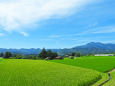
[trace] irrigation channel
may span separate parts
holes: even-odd
[[[112,79],[111,74],[111,73],[115,71],[115,69],[112,70],[107,73],[109,77],[109,79],[108,79],[99,85],[100,86],[104,85],[106,83]]]

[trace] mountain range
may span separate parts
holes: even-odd
[[[87,54],[92,53],[90,54],[103,53],[111,53],[115,52],[115,44],[110,43],[106,44],[98,42],[91,42],[89,43],[85,44],[87,45],[78,46],[71,48],[57,49],[45,49],[48,50],[52,50],[53,52],[57,52],[59,55],[70,54],[75,52],[83,54]],[[14,54],[19,54],[26,55],[31,54],[32,55],[33,54],[38,55],[41,51],[43,49],[37,48],[38,49],[33,48],[27,49],[23,48],[19,49],[11,49],[13,48],[8,49],[4,48],[0,48],[0,54],[1,52],[6,53],[4,52],[8,51]]]

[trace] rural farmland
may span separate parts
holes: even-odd
[[[0,0],[0,86],[115,86],[115,0]]]
[[[69,86],[88,86],[92,84],[93,84],[100,79],[101,79],[101,73],[97,71],[83,68],[73,66],[57,63],[47,61],[37,60],[26,60],[20,59],[22,60],[12,59],[5,59],[0,62],[0,86],[66,86],[64,85]]]
[[[115,58],[114,56],[110,57],[112,56],[106,57],[108,56],[102,57],[95,57],[92,56],[88,57],[84,57],[72,59],[68,58],[64,58],[63,60],[36,60],[18,59],[6,59],[0,58],[0,86],[38,86],[38,85],[41,86],[65,86],[63,85],[70,86],[88,86],[93,85],[91,86],[96,86],[102,83],[109,78],[107,74],[106,73],[111,70],[114,69],[115,65]],[[115,73],[114,70],[111,74],[112,79],[108,82],[103,85],[104,86],[108,85],[106,86],[114,86],[115,84],[114,82],[115,78]]]

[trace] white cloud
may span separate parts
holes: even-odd
[[[54,38],[61,37],[67,37],[79,35],[85,35],[85,33],[78,33],[80,34],[76,34],[64,35],[53,35],[48,37],[50,37]]]
[[[85,35],[92,34],[105,33],[111,33],[115,32],[115,26],[102,26],[104,27],[99,27],[85,31],[84,31],[81,33],[76,34],[64,35],[53,35],[48,37],[50,37],[54,38],[59,37],[68,37],[72,36]]]
[[[56,36],[48,36],[54,38],[60,37],[62,36],[58,36],[54,35]]]
[[[54,39],[41,39],[39,40],[46,41],[52,41]]]
[[[21,34],[25,36],[30,36],[25,32],[21,32]]]
[[[98,22],[96,22],[94,23],[89,25],[89,27],[92,27],[98,24]]]
[[[107,26],[103,27],[97,28],[95,32],[92,33],[111,33],[115,32],[115,26]]]
[[[0,33],[0,36],[4,36],[6,34]]]
[[[82,32],[81,35],[93,34],[104,33],[111,33],[115,32],[115,26],[113,25],[109,26],[104,26],[95,28]]]
[[[87,4],[88,3],[92,2],[92,0],[3,0],[5,1],[0,1],[0,25],[4,28],[2,28],[3,30],[11,32],[12,31],[21,31],[19,32],[26,30],[25,28],[21,28],[22,26],[25,27],[29,25],[29,27],[37,21],[39,21],[52,18],[58,18],[67,16],[71,15],[75,11],[79,11],[81,6],[83,6]]]

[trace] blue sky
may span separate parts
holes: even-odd
[[[115,43],[115,1],[113,0],[62,0],[0,0],[0,48],[44,48],[42,47],[49,48],[69,48],[74,47],[79,45],[83,45],[90,42],[114,43]]]

